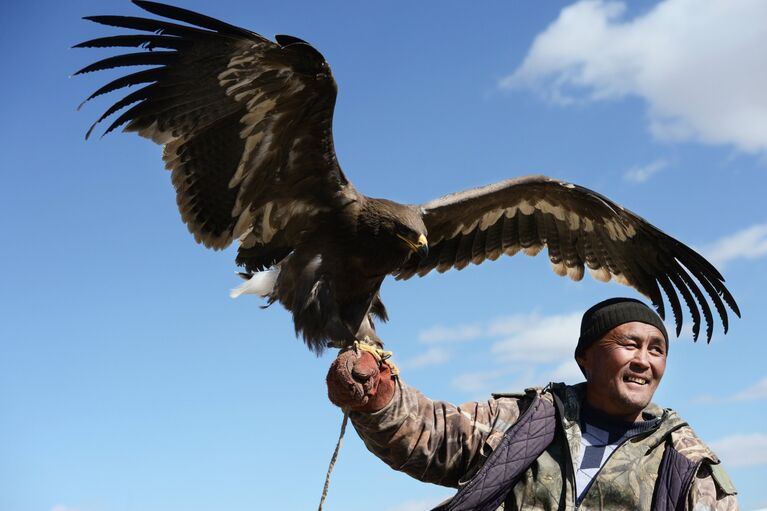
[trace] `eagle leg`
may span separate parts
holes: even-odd
[[[382,349],[384,345],[382,340],[378,336],[375,331],[375,328],[371,314],[368,314],[365,319],[360,325],[356,333],[355,337],[358,342],[364,343]]]

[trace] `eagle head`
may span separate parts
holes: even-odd
[[[361,217],[362,223],[367,225],[375,234],[375,238],[385,244],[385,248],[379,245],[379,249],[383,252],[393,252],[407,259],[413,252],[423,259],[428,253],[427,229],[421,217],[419,208],[409,205],[405,205],[384,199],[368,199],[366,206],[363,210]]]
[[[392,232],[396,238],[402,242],[411,251],[415,253],[421,258],[425,258],[428,254],[429,248],[427,238],[427,231],[423,221],[417,208],[411,206],[399,205],[400,207],[392,219]]]
[[[406,245],[422,259],[428,255],[428,243],[425,234],[417,233],[414,231],[409,231],[405,234],[395,233],[396,236],[403,241]]]

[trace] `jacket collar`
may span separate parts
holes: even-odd
[[[580,413],[586,394],[586,382],[570,386],[560,383],[552,383],[546,388],[552,393],[556,405],[559,410],[561,423],[566,430],[579,426],[580,420]],[[658,446],[673,432],[688,425],[674,410],[661,407],[651,402],[642,412],[647,418],[660,417],[661,419],[655,428],[651,429],[645,434],[639,436],[648,442],[648,451]]]

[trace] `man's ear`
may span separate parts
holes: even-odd
[[[582,355],[577,355],[576,357],[575,355],[575,360],[587,381],[589,380],[589,371],[587,368],[588,363],[587,362],[586,357]]]

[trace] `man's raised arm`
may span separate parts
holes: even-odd
[[[328,396],[333,403],[349,411],[353,425],[369,450],[393,468],[420,480],[451,487],[468,480],[489,453],[501,440],[504,432],[517,420],[520,414],[529,403],[528,399],[504,398],[455,406],[449,403],[429,399],[418,391],[405,385],[400,378],[393,375],[391,367],[387,361],[367,351],[346,350],[341,352],[331,366],[327,376]]]

